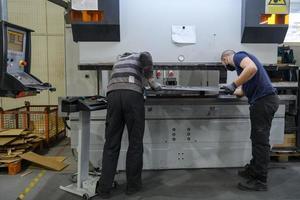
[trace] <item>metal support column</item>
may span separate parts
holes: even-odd
[[[99,178],[100,177],[95,177],[89,176],[89,157],[90,135],[90,115],[91,117],[90,111],[80,111],[79,114],[80,126],[78,144],[77,150],[78,154],[78,165],[77,172],[78,170],[77,179],[77,184],[72,184],[64,187],[60,185],[60,189],[80,196],[86,199],[89,199],[97,194],[95,193],[96,185],[96,184]]]
[[[108,70],[104,70],[102,71],[102,75],[101,79],[102,77],[101,84],[102,82],[101,87],[102,88],[101,91],[100,95],[105,96],[106,96],[107,88],[109,81],[109,72]]]
[[[300,148],[300,71],[298,66],[298,82],[297,97],[297,125],[296,123],[297,128],[296,135],[296,147],[299,148]]]
[[[97,74],[97,95],[99,96],[101,92],[100,89],[101,91],[100,87],[101,89],[100,80],[101,76],[102,78],[101,71],[100,70],[96,70]]]
[[[90,111],[80,111],[79,114],[79,118],[81,122],[81,125],[79,133],[79,141],[80,141],[77,148],[78,156],[78,171],[77,184],[77,188],[82,188],[82,182],[86,180],[87,180],[88,176],[89,168],[89,153],[90,133]]]
[[[7,0],[0,0],[0,21],[3,20],[3,21],[7,21],[8,19],[8,13]]]

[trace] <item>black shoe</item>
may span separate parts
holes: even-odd
[[[252,180],[248,180],[243,182],[238,183],[238,187],[240,190],[247,191],[267,191],[268,189],[267,183],[265,182],[263,182],[257,179],[250,179]]]
[[[126,194],[129,195],[133,195],[138,192],[141,191],[142,187],[127,187],[126,190]]]
[[[110,191],[103,191],[101,190],[99,185],[99,181],[97,181],[96,187],[95,191],[97,195],[98,194],[101,199],[109,199],[111,196]]]
[[[246,164],[243,170],[239,170],[238,173],[239,176],[244,178],[247,179],[251,179],[255,178],[255,173],[252,166],[250,164]]]

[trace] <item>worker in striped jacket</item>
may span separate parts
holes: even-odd
[[[102,160],[102,175],[96,187],[96,191],[100,196],[102,198],[109,198],[112,187],[117,166],[124,126],[126,125],[128,132],[129,146],[127,151],[126,164],[127,188],[126,193],[129,195],[135,193],[141,189],[142,185],[142,180],[141,176],[143,164],[143,141],[145,122],[144,99],[143,95],[144,85],[143,83],[148,82],[151,88],[155,90],[160,90],[161,86],[153,80],[153,64],[151,54],[148,52],[144,52],[140,53],[125,53],[119,57],[118,61],[113,67],[111,78],[108,85],[107,92],[108,107],[106,119],[105,142]]]

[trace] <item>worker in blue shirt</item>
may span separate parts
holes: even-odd
[[[246,165],[244,169],[238,172],[238,175],[246,179],[238,184],[238,188],[242,190],[263,191],[268,191],[267,182],[267,172],[270,155],[270,148],[269,139],[271,126],[274,115],[278,108],[279,104],[279,99],[276,90],[272,85],[269,77],[261,62],[253,55],[243,51],[237,53],[232,50],[227,50],[222,53],[221,60],[226,69],[230,71],[237,70],[238,78],[230,84],[223,86],[225,93],[240,96],[247,96],[250,105],[249,110],[250,110],[251,130],[252,154],[252,158],[249,164]]]

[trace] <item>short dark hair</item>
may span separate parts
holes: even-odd
[[[132,55],[132,53],[128,52],[123,53],[120,57],[123,58],[121,57],[126,57]]]
[[[223,51],[223,52],[221,56],[221,60],[225,57],[230,56],[235,54],[235,51],[231,50],[227,50]]]
[[[153,62],[151,54],[148,52],[141,52],[140,55],[140,61],[143,66],[153,66]]]

